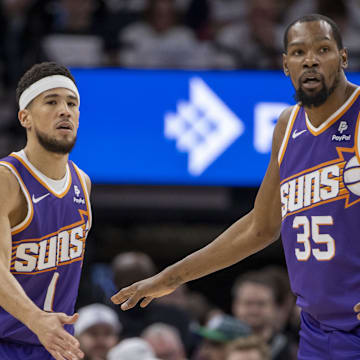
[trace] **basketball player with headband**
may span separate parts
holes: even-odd
[[[41,63],[34,66],[23,75],[19,82],[16,92],[19,108],[18,117],[21,124],[26,130],[27,140],[25,148],[0,160],[0,359],[5,360],[25,359],[30,360],[74,360],[84,358],[78,342],[73,335],[73,325],[79,316],[74,311],[87,235],[91,225],[91,211],[89,197],[91,184],[88,176],[67,158],[75,143],[79,122],[80,96],[73,77],[68,69],[55,63]]]

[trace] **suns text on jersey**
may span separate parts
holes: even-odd
[[[45,271],[73,262],[82,260],[85,246],[85,240],[87,231],[84,224],[68,229],[59,232],[48,237],[44,237],[39,240],[29,241],[27,240],[18,244],[14,244],[13,249],[13,256],[11,266],[11,271],[21,273],[33,273]]]
[[[303,174],[281,184],[280,191],[282,207],[282,217],[299,211],[303,209],[328,200],[336,198],[339,194],[340,186],[339,182],[340,170],[339,166],[337,165],[332,165],[304,174]]]

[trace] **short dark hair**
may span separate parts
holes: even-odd
[[[284,35],[283,41],[284,47],[284,51],[287,52],[288,42],[288,34],[290,30],[295,24],[299,23],[310,22],[323,21],[329,24],[331,27],[334,38],[337,44],[338,50],[343,49],[343,43],[340,31],[337,25],[333,20],[326,16],[319,14],[309,14],[311,15],[307,15],[303,16],[289,24],[286,29]]]
[[[260,355],[262,360],[271,360],[271,354],[270,349],[264,340],[256,335],[249,335],[251,336],[241,337],[236,339],[229,343],[228,344],[225,349],[227,357],[233,352],[242,351],[257,350]]]
[[[19,81],[16,90],[16,99],[18,103],[21,95],[26,89],[34,83],[45,77],[55,75],[61,75],[65,76],[69,78],[76,84],[75,80],[68,68],[62,65],[58,64],[54,62],[44,62],[37,64],[33,65],[30,69],[26,71]]]

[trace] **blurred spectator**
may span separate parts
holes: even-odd
[[[120,65],[127,67],[148,68],[206,68],[218,66],[220,62],[227,63],[232,67],[232,60],[224,59],[221,57],[217,57],[215,51],[210,44],[199,42],[190,28],[178,24],[175,4],[174,0],[148,0],[148,4],[144,21],[129,25],[119,34],[121,47],[120,56]]]
[[[261,270],[272,281],[272,285],[274,292],[275,296],[276,310],[277,313],[275,317],[276,319],[275,323],[276,329],[280,331],[284,331],[288,325],[289,320],[292,312],[295,305],[295,298],[290,288],[290,284],[286,269],[282,267],[274,265],[269,265],[271,266],[267,266]]]
[[[293,354],[290,339],[284,333],[280,332],[277,324],[278,308],[278,289],[281,288],[274,285],[274,278],[273,274],[262,271],[253,271],[242,275],[237,279],[233,288],[233,296],[232,311],[235,317],[247,323],[252,329],[254,334],[258,335],[270,345],[273,360],[288,360],[292,358]],[[282,317],[278,320],[282,323]]]
[[[146,341],[140,338],[130,338],[122,341],[117,345],[110,350],[107,356],[106,360],[157,360],[151,347]]]
[[[291,353],[292,359],[296,359],[297,355],[299,338],[300,324],[300,312],[295,303],[295,297],[291,291],[290,284],[287,272],[285,268],[279,266],[271,265],[262,269],[262,272],[266,273],[269,278],[272,279],[272,286],[274,290],[276,306],[275,327],[276,331],[285,335],[287,339],[288,347]]]
[[[221,28],[222,26],[237,23],[243,22],[246,15],[247,5],[247,0],[209,0],[211,8],[211,16],[212,20],[215,24],[216,28]]]
[[[215,40],[218,45],[236,58],[237,67],[241,68],[260,69],[278,69],[282,68],[281,58],[282,46],[282,28],[279,21],[283,2],[282,0],[253,0],[246,3],[247,11],[245,21],[237,23],[232,23],[219,30]]]
[[[178,288],[172,293],[168,295],[162,297],[156,300],[156,302],[162,304],[173,305],[177,307],[182,309],[188,313],[190,317],[192,322],[196,325],[205,325],[212,316],[223,312],[220,309],[211,304],[204,294],[195,291],[191,291],[187,288],[186,283]]]
[[[160,323],[154,323],[146,328],[141,335],[142,338],[148,342],[154,351],[155,355],[160,359],[165,360],[185,360],[186,356],[185,353],[185,349],[178,331],[175,327],[166,324]]]
[[[47,22],[42,11],[39,7],[40,0],[3,0],[0,5],[1,9],[1,30],[2,54],[5,68],[3,74],[5,83],[7,87],[15,88],[17,82],[22,73],[35,62],[42,59],[39,53],[39,39],[46,30],[46,26]],[[35,23],[39,20],[39,24]]]
[[[238,338],[250,335],[251,331],[250,326],[231,316],[222,314],[220,315],[216,315],[212,318],[210,320],[207,325],[203,327],[199,327],[196,331],[203,338],[198,348],[191,360],[225,360],[225,352],[226,344]]]
[[[270,350],[266,343],[260,338],[254,335],[249,336],[235,340],[227,345],[226,350],[226,356],[225,360],[271,360]]]
[[[62,63],[68,66],[95,66],[106,65],[111,61],[106,57],[108,48],[112,49],[118,45],[112,43],[111,34],[107,33],[108,27],[108,14],[102,1],[98,0],[84,0],[80,1],[66,0],[58,0],[53,7],[53,23],[49,34],[45,36],[42,42],[42,47],[44,52],[48,59]]]
[[[185,311],[173,305],[168,305],[159,303],[155,300],[145,308],[136,307],[124,312],[120,308],[116,308],[120,320],[123,325],[123,337],[132,337],[139,336],[145,328],[155,323],[163,323],[174,326],[180,332],[181,338],[187,350],[192,347],[192,339],[190,331],[190,317]],[[154,275],[157,271],[156,267],[152,260],[147,254],[139,252],[127,252],[119,254],[115,257],[112,263],[113,277],[115,283],[116,289],[120,289],[144,278]]]
[[[118,342],[122,326],[119,321],[116,313],[110,308],[102,304],[91,304],[78,310],[79,318],[75,325],[75,335],[78,339],[85,356],[84,360],[106,360],[106,356],[109,350],[115,346]]]

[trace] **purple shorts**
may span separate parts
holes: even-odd
[[[301,312],[301,322],[300,339],[298,355],[298,360],[360,360],[360,329],[348,332],[337,330],[326,330],[321,329],[319,322],[306,312]]]
[[[0,340],[0,359],[3,360],[55,360],[50,354],[44,347],[36,345],[14,343]]]

